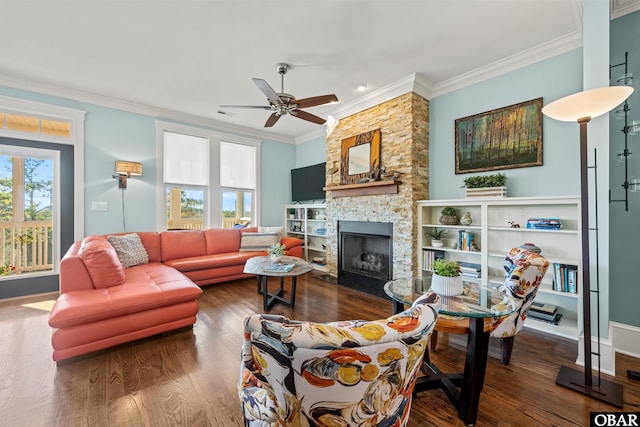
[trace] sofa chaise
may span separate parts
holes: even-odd
[[[58,361],[85,354],[127,342],[186,327],[191,327],[195,322],[198,309],[197,298],[202,292],[200,286],[252,276],[243,272],[245,261],[254,256],[266,255],[266,245],[278,241],[285,246],[285,254],[302,257],[302,240],[267,232],[261,234],[256,227],[243,229],[219,229],[133,233],[108,236],[90,236],[72,245],[61,261],[59,270],[60,294],[50,314],[49,324],[54,330],[52,337],[53,359]]]

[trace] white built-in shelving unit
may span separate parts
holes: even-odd
[[[326,205],[322,204],[293,204],[284,206],[284,212],[285,218],[284,222],[286,235],[299,238],[304,241],[303,257],[307,262],[311,263],[316,270],[326,272],[326,228],[327,218]]]
[[[529,317],[524,326],[577,340],[581,332],[582,324],[580,285],[577,286],[578,293],[563,292],[554,290],[554,263],[577,266],[579,283],[581,270],[580,197],[536,197],[528,198],[473,198],[450,200],[434,200],[418,201],[419,243],[422,252],[419,257],[420,270],[424,276],[430,274],[424,262],[424,252],[443,250],[446,259],[476,263],[481,265],[481,277],[474,280],[485,286],[500,286],[504,280],[503,261],[509,250],[525,243],[532,243],[541,248],[542,255],[551,262],[536,297],[536,301],[556,305],[563,316],[558,325],[535,320]],[[442,207],[453,206],[461,218],[468,211],[473,219],[471,225],[444,225],[439,223]],[[562,226],[561,230],[526,229],[528,218],[561,218]],[[459,229],[473,233],[477,250],[468,251],[455,249]],[[428,232],[435,227],[450,230],[443,247],[433,247]],[[512,227],[510,222],[518,224],[519,228]]]

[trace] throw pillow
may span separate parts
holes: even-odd
[[[137,265],[146,264],[149,262],[147,253],[137,233],[120,236],[110,235],[106,238],[115,250],[123,268],[126,268]]]
[[[269,227],[258,227],[258,232],[261,233],[277,233],[279,237],[283,235],[283,227],[281,226],[271,226]]]
[[[112,245],[103,236],[89,236],[84,239],[78,252],[78,256],[82,259],[92,280],[93,284],[95,288],[107,288],[113,286],[122,285],[125,281],[125,274],[116,252]]]
[[[249,251],[254,252],[266,252],[270,246],[280,242],[280,236],[276,233],[259,233],[261,232],[253,233],[246,232],[242,233],[240,249],[241,252],[245,252]]]

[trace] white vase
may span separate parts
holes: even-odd
[[[438,240],[432,239],[431,243],[432,245],[432,247],[434,247],[438,248],[443,246],[444,244],[445,243],[441,240]]]
[[[440,295],[447,296],[453,296],[462,294],[464,292],[464,288],[462,283],[462,279],[460,276],[454,277],[447,277],[438,275],[434,273],[431,282],[431,290]]]
[[[281,260],[282,256],[283,255],[279,255],[271,254],[270,256],[272,261],[275,262],[277,262]]]

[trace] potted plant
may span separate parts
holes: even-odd
[[[431,284],[431,289],[438,294],[445,296],[452,296],[462,294],[464,290],[458,264],[456,261],[446,261],[442,259],[437,259],[432,263],[433,274]]]
[[[434,247],[442,247],[444,244],[443,239],[447,236],[448,232],[448,230],[443,228],[442,229],[436,228],[431,229],[428,233],[431,238],[431,245]]]
[[[495,174],[474,176],[464,179],[464,186],[466,189],[466,197],[506,197],[506,175],[501,173]]]
[[[456,210],[452,207],[444,207],[441,212],[441,216],[439,220],[440,224],[451,225],[457,225],[459,222],[459,218]]]
[[[281,259],[281,258],[284,254],[285,247],[283,244],[277,243],[271,246],[270,246],[268,250],[267,251],[273,261],[277,261]]]

